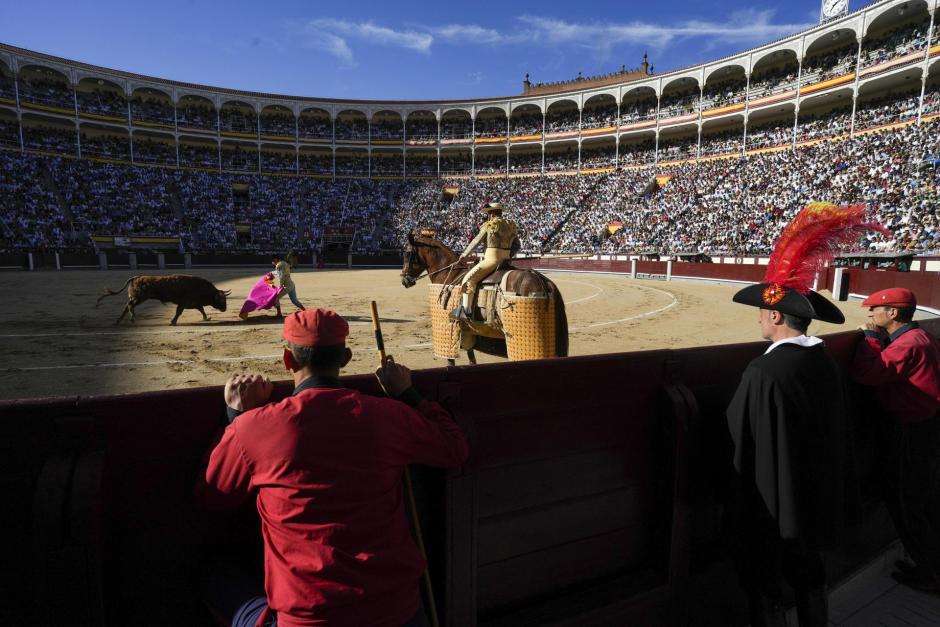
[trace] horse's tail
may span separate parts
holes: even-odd
[[[554,294],[555,336],[555,356],[562,357],[568,356],[569,350],[569,340],[568,323],[565,305],[562,295],[553,282]]]
[[[95,307],[98,307],[102,299],[112,295],[116,295],[122,293],[129,283],[141,275],[131,277],[127,280],[123,286],[116,291],[111,291],[106,285],[104,288],[105,293],[97,299]]]

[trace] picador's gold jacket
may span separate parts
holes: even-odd
[[[515,224],[499,216],[494,216],[486,221],[482,226],[478,234],[470,243],[465,250],[462,256],[469,256],[477,246],[485,240],[487,250],[491,248],[509,251],[513,241],[517,236],[517,228]]]

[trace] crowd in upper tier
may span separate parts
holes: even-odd
[[[882,131],[873,127],[915,118],[918,94],[912,92],[858,102],[854,130],[871,129],[849,139],[850,111],[801,116],[797,139],[835,138],[792,150],[792,118],[772,121],[748,128],[747,147],[778,146],[783,150],[740,157],[742,140],[734,131],[705,133],[699,147],[694,137],[660,137],[658,175],[671,175],[668,184],[653,188],[652,142],[623,144],[618,156],[612,144],[583,145],[580,156],[581,168],[622,166],[611,173],[541,176],[542,152],[511,152],[509,167],[517,176],[383,180],[247,174],[105,162],[87,157],[123,158],[122,149],[101,136],[82,137],[83,158],[79,160],[67,133],[55,128],[23,128],[26,145],[60,153],[56,156],[0,149],[0,249],[33,250],[90,249],[90,235],[172,235],[188,251],[319,249],[325,228],[353,227],[352,252],[371,253],[400,249],[409,231],[428,227],[454,248],[461,248],[475,232],[482,217],[477,209],[486,201],[499,200],[509,207],[508,216],[519,224],[524,252],[664,252],[694,251],[766,254],[783,223],[810,200],[868,204],[873,216],[892,230],[892,236],[858,242],[860,247],[880,251],[940,252],[940,230],[937,213],[940,182],[940,118]],[[505,173],[506,152],[477,150],[476,172]],[[578,169],[578,152],[554,150],[545,153],[545,171]],[[218,156],[218,148],[180,142],[180,160],[195,165]],[[329,174],[330,154],[301,153],[301,172]],[[401,157],[373,159],[373,175],[401,176]],[[336,158],[339,170],[366,173],[369,162],[351,153]],[[442,171],[468,172],[471,153],[440,158]],[[294,155],[262,154],[267,169],[292,170]],[[258,153],[222,146],[222,160],[231,162],[258,160]],[[435,152],[407,158],[430,176],[436,169]],[[940,93],[932,89],[924,100],[927,113],[940,109]],[[440,202],[439,193],[444,181],[460,188],[455,198]],[[611,237],[604,236],[610,220],[625,224]],[[725,155],[725,159],[693,161],[698,150],[702,157]]]

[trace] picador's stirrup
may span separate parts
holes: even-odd
[[[450,312],[450,317],[454,319],[469,322],[470,320],[469,314],[466,308],[461,305],[456,308]]]

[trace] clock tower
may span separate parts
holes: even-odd
[[[819,22],[824,23],[845,15],[848,13],[848,0],[821,0],[820,18]]]

